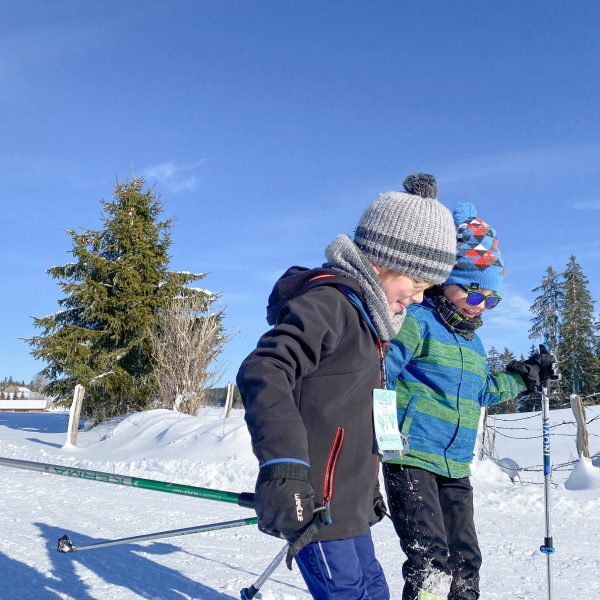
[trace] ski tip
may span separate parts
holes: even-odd
[[[68,536],[65,534],[58,540],[57,551],[62,553],[66,553],[75,551],[76,547],[72,543]]]

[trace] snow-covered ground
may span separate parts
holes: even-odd
[[[252,584],[280,549],[283,542],[262,534],[253,526],[65,554],[56,552],[57,541],[65,532],[78,547],[100,541],[251,516],[251,511],[231,504],[0,466],[1,509],[0,514],[0,598],[5,599],[205,599],[239,598],[239,590]],[[151,411],[132,415],[80,433],[77,449],[64,449],[68,415],[61,412],[36,414],[0,413],[0,453],[1,457],[59,464],[236,492],[252,491],[257,468],[241,412],[224,421],[220,411],[210,411],[196,418],[167,411]],[[522,414],[496,418],[495,456],[514,460],[524,469],[515,484],[490,460],[475,464],[474,477],[477,528],[484,557],[482,572],[482,600],[546,599],[546,558],[538,550],[544,538],[544,508],[541,469],[541,416]],[[552,490],[552,521],[556,553],[552,559],[555,599],[598,600],[600,589],[600,461],[578,466],[565,487],[576,457],[573,416],[568,410],[551,412],[551,423],[562,424],[552,429],[552,463],[562,466],[552,476],[557,484]],[[395,599],[401,597],[403,557],[389,519],[373,528],[377,550]],[[264,600],[305,600],[309,598],[296,567],[291,573],[283,564],[261,590]],[[600,417],[589,424],[591,454],[600,451]],[[600,415],[600,406],[588,409],[588,421]]]

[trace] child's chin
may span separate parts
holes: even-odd
[[[480,316],[481,313],[473,315],[471,314],[469,314],[463,311],[461,311],[461,314],[465,317],[472,320],[475,319]]]

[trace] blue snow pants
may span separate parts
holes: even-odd
[[[311,543],[304,547],[296,557],[296,561],[311,594],[315,600],[390,600],[390,592],[381,566],[376,558],[370,530],[364,534],[353,538]]]

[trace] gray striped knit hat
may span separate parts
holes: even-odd
[[[451,212],[437,200],[438,187],[434,176],[422,173],[414,173],[405,179],[403,185],[406,193],[393,191],[382,194],[374,203],[367,208],[361,218],[355,231],[354,242],[365,255],[369,261],[405,275],[437,284],[443,283],[450,273],[454,265],[456,256],[456,231]]]

